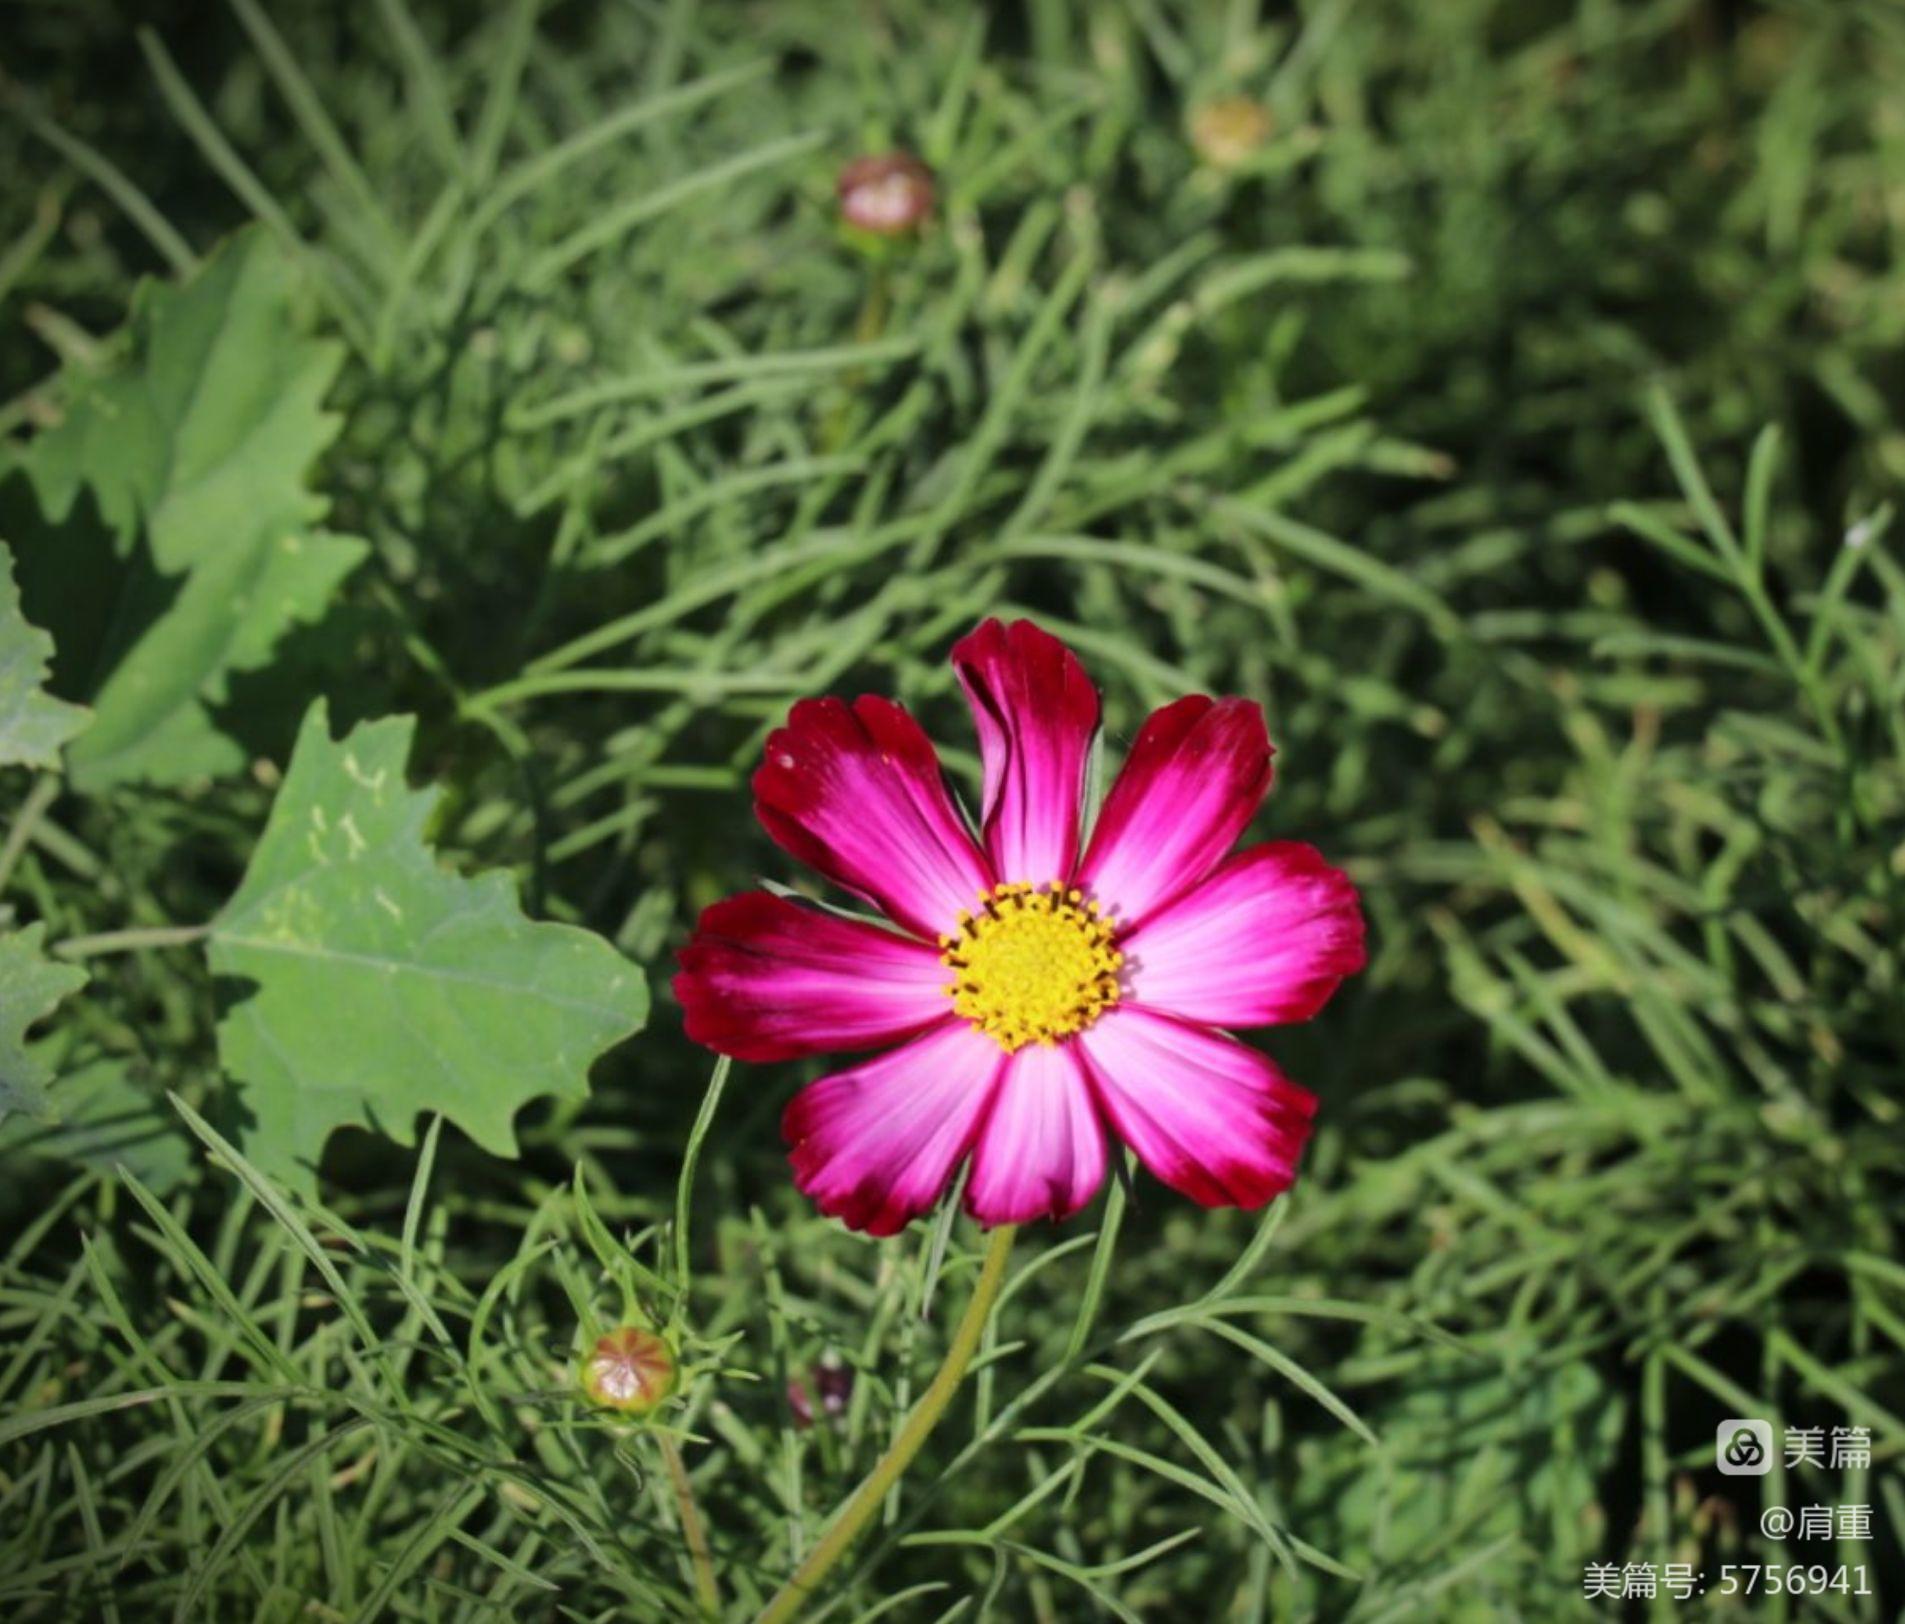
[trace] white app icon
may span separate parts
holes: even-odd
[[[1768,1474],[1773,1464],[1773,1441],[1771,1424],[1762,1420],[1735,1418],[1720,1422],[1716,1436],[1716,1465],[1722,1474],[1735,1476]]]

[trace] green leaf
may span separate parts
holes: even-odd
[[[45,926],[37,924],[0,937],[0,1122],[13,1110],[43,1115],[47,1109],[45,1089],[53,1074],[44,1059],[30,1051],[26,1043],[26,1030],[51,1012],[57,1004],[89,979],[81,968],[50,963],[40,951]]]
[[[302,331],[295,271],[269,235],[256,229],[240,234],[185,284],[141,283],[116,360],[102,369],[67,369],[62,420],[32,443],[20,460],[48,520],[63,525],[86,490],[117,539],[119,574],[109,645],[101,650],[94,724],[69,752],[74,783],[91,789],[126,781],[174,784],[231,772],[245,765],[245,753],[213,720],[234,675],[264,666],[287,629],[320,618],[342,580],[368,552],[364,542],[315,530],[327,505],[304,485],[311,465],[335,436],[339,420],[320,406],[340,363],[339,347]]]
[[[179,1129],[177,1119],[153,1084],[143,1078],[133,1062],[118,1057],[95,1056],[76,1065],[58,1067],[56,1122],[36,1122],[19,1115],[0,1125],[0,1159],[36,1157],[109,1174],[122,1166],[155,1192],[165,1195],[182,1183],[192,1164],[193,1148]],[[48,1042],[30,1050],[35,1056],[54,1046]]]
[[[321,700],[307,713],[283,787],[241,886],[214,924],[209,949],[213,971],[238,983],[217,1035],[226,1068],[242,1086],[241,1147],[262,1170],[308,1187],[325,1142],[337,1126],[363,1125],[410,1145],[418,1113],[440,1111],[493,1154],[514,1155],[513,1117],[522,1104],[543,1094],[580,1098],[594,1057],[641,1027],[648,1009],[642,972],[588,930],[525,919],[505,873],[462,878],[437,867],[423,837],[436,793],[408,791],[403,774],[415,724],[407,717],[367,723],[335,742]]]
[[[0,542],[0,766],[15,765],[57,768],[60,749],[86,726],[90,716],[85,709],[48,696],[42,690],[53,651],[52,639],[29,624],[21,613],[10,550]]]

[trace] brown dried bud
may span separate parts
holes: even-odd
[[[913,233],[931,212],[936,198],[932,171],[918,159],[902,151],[858,157],[843,168],[837,183],[837,195],[843,221],[857,230],[881,237],[898,237]]]
[[[1192,145],[1204,162],[1219,170],[1232,170],[1243,164],[1263,147],[1272,132],[1272,117],[1263,106],[1245,96],[1227,96],[1204,104],[1191,113],[1190,134]]]
[[[581,1365],[580,1378],[583,1390],[593,1402],[629,1415],[646,1415],[675,1393],[679,1380],[679,1368],[673,1347],[655,1332],[627,1325],[601,1337]]]

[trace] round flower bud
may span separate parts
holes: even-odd
[[[820,1411],[828,1420],[835,1420],[845,1412],[853,1390],[854,1376],[852,1369],[828,1359],[812,1366],[811,1375],[819,1400]],[[803,1430],[812,1426],[815,1419],[814,1397],[801,1379],[795,1378],[787,1383],[786,1397],[795,1428]]]
[[[580,1379],[583,1390],[594,1403],[632,1416],[646,1415],[671,1396],[679,1384],[679,1370],[675,1353],[667,1341],[650,1330],[626,1325],[599,1338],[581,1364]]]
[[[822,1410],[827,1416],[837,1416],[844,1413],[854,1388],[854,1371],[849,1367],[827,1360],[815,1366],[813,1374]]]
[[[1239,167],[1262,148],[1271,134],[1272,122],[1269,112],[1258,103],[1244,96],[1226,96],[1201,105],[1190,116],[1191,143],[1202,160],[1214,168],[1227,171]]]
[[[902,151],[859,157],[842,168],[836,188],[842,218],[851,228],[880,237],[899,237],[913,233],[931,212],[936,198],[932,171],[918,159]]]

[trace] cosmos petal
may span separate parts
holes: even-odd
[[[1102,1184],[1107,1166],[1107,1139],[1075,1044],[1030,1044],[1012,1053],[976,1146],[963,1204],[970,1215],[986,1225],[1021,1223],[1044,1217],[1064,1219],[1087,1205]]]
[[[935,750],[915,720],[900,706],[877,696],[861,696],[851,707],[834,697],[797,702],[784,726],[771,734],[752,782],[758,816],[765,830],[790,854],[873,903],[906,928],[935,941],[994,882],[989,863],[974,843],[947,790]]]
[[[1236,854],[1195,887],[1151,915],[1122,941],[1127,986],[1132,1001],[1195,1021],[1228,1028],[1307,1020],[1324,1005],[1342,980],[1365,964],[1364,925],[1355,886],[1308,844],[1271,841]]]
[[[1076,1040],[1084,1056],[1096,1098],[1118,1134],[1158,1180],[1205,1206],[1260,1207],[1292,1183],[1316,1106],[1315,1097],[1286,1078],[1265,1056],[1229,1037],[1132,1004],[1121,1004],[1101,1017]]]
[[[977,1137],[1006,1064],[1006,1051],[962,1020],[951,1019],[895,1049],[808,1085],[790,1102],[781,1122],[797,1184],[824,1213],[841,1218],[849,1227],[875,1235],[893,1235],[936,1202]]]
[[[953,647],[951,659],[969,699],[979,737],[984,773],[982,831],[996,872],[1002,880],[1041,884],[1069,879],[1077,860],[1086,763],[1099,721],[1098,693],[1079,661],[1065,645],[1030,622],[988,620]]]
[[[911,938],[761,891],[733,896],[703,911],[694,938],[681,950],[673,990],[683,1007],[688,1037],[718,1052],[746,1061],[766,1061],[885,1045],[914,1034],[947,1015],[947,971],[936,950]]]
[[[1217,866],[1249,822],[1270,783],[1272,752],[1260,707],[1248,700],[1192,695],[1157,710],[1143,725],[1100,813],[1077,880],[1127,930],[1194,885]]]

